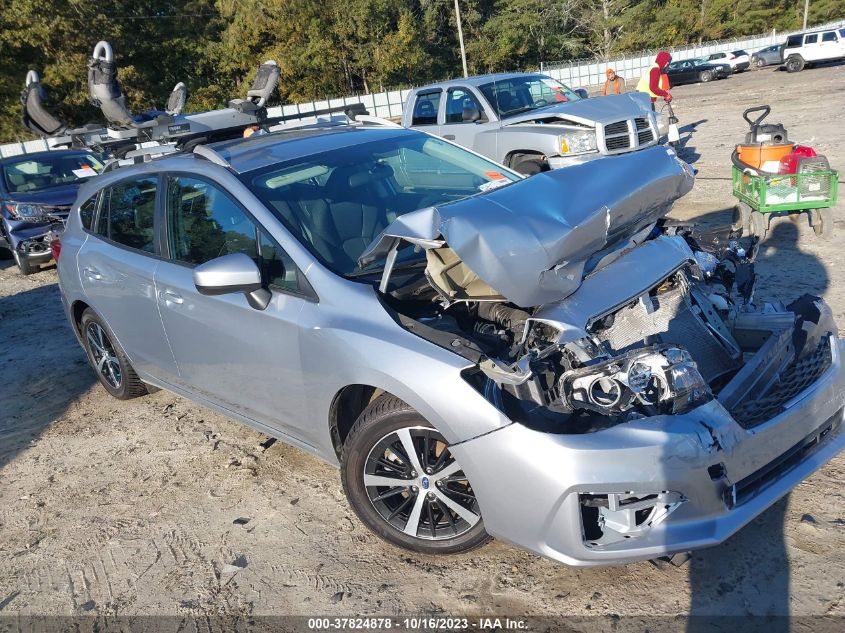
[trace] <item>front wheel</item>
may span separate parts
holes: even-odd
[[[805,63],[802,57],[796,56],[792,56],[787,59],[786,64],[786,70],[791,73],[799,72],[804,69]]]
[[[763,59],[758,58],[758,59],[755,60],[755,65],[759,70],[759,68],[763,68],[765,65],[765,63]]]
[[[711,72],[712,71],[704,71],[700,73],[700,81],[703,82],[708,82],[712,80],[713,76]]]
[[[345,441],[341,464],[341,474],[344,491],[353,509],[364,524],[378,536],[391,543],[412,551],[430,554],[456,554],[479,547],[490,539],[484,528],[478,503],[473,488],[442,435],[411,407],[394,396],[384,395],[373,401],[356,422]]]

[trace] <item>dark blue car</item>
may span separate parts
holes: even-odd
[[[34,273],[53,259],[50,247],[51,235],[60,232],[81,183],[100,172],[104,165],[92,152],[77,150],[56,150],[22,155],[0,159],[0,247],[6,246],[11,252],[22,274]]]

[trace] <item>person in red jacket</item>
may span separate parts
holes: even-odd
[[[637,91],[644,92],[651,96],[652,107],[659,96],[661,97],[668,103],[672,101],[672,97],[668,90],[661,87],[661,78],[664,69],[671,61],[671,55],[665,51],[661,51],[657,54],[655,62],[643,75],[637,87]]]

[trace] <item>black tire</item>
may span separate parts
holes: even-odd
[[[831,239],[834,235],[834,229],[833,208],[812,209],[810,217],[813,229],[815,235],[827,240]]]
[[[148,393],[146,386],[138,377],[121,347],[107,324],[91,308],[86,308],[80,318],[79,329],[88,360],[103,387],[114,397],[121,400],[128,400]],[[99,348],[108,355],[105,362]],[[102,334],[101,338],[97,333],[97,327]]]
[[[758,211],[753,211],[750,216],[752,232],[761,242],[764,238],[765,239],[768,228],[769,219],[766,214],[761,213]]]
[[[341,460],[341,475],[343,488],[351,506],[361,521],[379,537],[390,543],[411,551],[428,554],[457,554],[477,548],[489,541],[471,486],[448,450],[448,445],[439,433],[415,410],[398,398],[385,394],[373,401],[359,417],[345,440]],[[401,481],[400,485],[365,485],[365,477],[381,477]],[[461,513],[451,512],[441,500],[446,494],[451,507],[461,499]],[[411,460],[407,456],[405,441],[409,441],[418,452]],[[447,478],[436,480],[437,474],[448,469],[454,473]],[[414,462],[427,474],[416,472]],[[473,523],[464,520],[461,516],[469,516]],[[414,527],[409,526],[413,516],[416,520]],[[426,457],[436,458],[434,465]],[[422,497],[424,488],[430,490]]]
[[[699,78],[701,82],[705,82],[705,83],[710,81],[713,79],[713,75],[711,71],[707,70],[700,72]]]
[[[805,62],[802,57],[795,55],[789,57],[786,61],[786,71],[792,73],[799,72],[805,68]]]
[[[540,159],[523,159],[514,166],[514,169],[519,173],[528,176],[532,176],[548,170],[549,168],[548,164],[544,161]]]
[[[38,271],[39,267],[31,265],[26,255],[15,249],[12,251],[14,259],[19,271],[23,275],[30,275]]]

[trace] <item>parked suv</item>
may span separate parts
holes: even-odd
[[[841,28],[814,32],[790,35],[782,50],[782,59],[788,72],[798,72],[816,63],[833,61],[845,59],[845,28]]]
[[[541,74],[510,73],[470,77],[417,88],[409,96],[403,112],[402,125],[448,139],[527,175],[642,149],[657,144],[661,131],[647,95],[643,93],[628,93],[587,100],[560,82]]]
[[[737,51],[713,53],[705,59],[712,64],[725,64],[729,65],[734,73],[741,72],[750,67],[750,58],[747,52],[743,50],[735,50]]]
[[[346,497],[365,526],[394,544],[426,553],[462,552],[496,536],[558,561],[592,566],[634,560],[720,543],[845,447],[841,424],[845,392],[839,341],[829,308],[816,297],[754,309],[751,242],[662,223],[674,201],[692,188],[693,172],[671,149],[660,146],[526,178],[440,138],[400,128],[335,127],[293,130],[221,142],[105,173],[82,187],[62,239],[58,271],[64,308],[101,384],[115,398],[141,396],[151,385],[183,395],[339,465]]]
[[[53,259],[50,243],[54,234],[63,230],[63,225],[81,183],[100,172],[104,165],[91,152],[72,150],[58,150],[26,154],[0,159],[0,247],[5,246],[10,250],[21,273],[27,275],[37,271]]]

